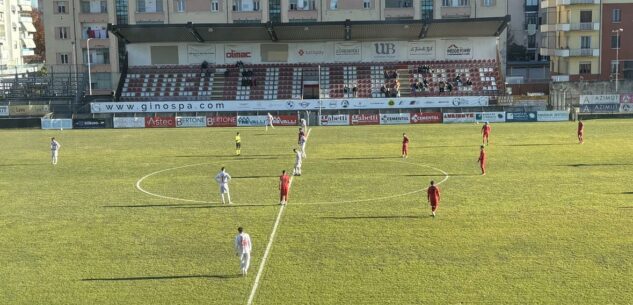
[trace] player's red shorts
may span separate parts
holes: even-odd
[[[483,137],[489,137],[489,133],[483,133]]]
[[[435,211],[437,208],[439,204],[438,202],[431,202],[430,204],[433,211]]]
[[[280,191],[280,195],[283,196],[287,196],[289,191],[289,188],[287,187],[282,187]]]
[[[402,149],[403,154],[404,152],[408,152],[408,144],[403,144]]]

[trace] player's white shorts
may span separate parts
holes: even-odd
[[[229,189],[228,184],[221,184],[220,187],[220,193],[224,194],[225,193],[229,193]]]
[[[51,154],[52,158],[57,158],[58,156],[58,150],[51,150]]]
[[[296,162],[295,164],[295,168],[300,168],[302,166],[302,162]]]

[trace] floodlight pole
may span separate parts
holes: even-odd
[[[619,66],[620,64],[619,59],[620,39],[620,34],[623,30],[622,28],[618,28],[620,29],[612,30],[613,33],[616,33],[616,41],[617,45],[616,52],[616,62],[615,83],[615,89],[616,93],[618,93],[619,85]]]

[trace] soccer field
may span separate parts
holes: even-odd
[[[288,205],[284,208],[252,304],[631,304],[633,297],[633,120],[585,120],[585,145],[577,144],[575,122],[493,124],[486,177],[480,175],[478,163],[481,124],[347,127],[312,127],[301,177],[294,177]],[[0,152],[0,246],[0,304],[247,304],[279,211],[277,185],[281,169],[292,170],[297,139],[296,127],[279,127],[266,132],[261,128],[33,131],[0,130],[4,148]],[[240,224],[251,235],[254,246],[249,276],[239,277],[239,262],[233,251],[233,239]],[[223,165],[232,176],[231,186],[232,206],[222,206],[214,177]],[[431,218],[425,192],[430,180],[441,181],[442,200],[436,218]],[[52,135],[62,144],[58,166],[51,166],[49,144]],[[399,158],[403,131],[411,138],[409,159]],[[234,137],[237,130],[242,134],[242,156],[234,156]]]

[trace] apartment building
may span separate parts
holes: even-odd
[[[108,24],[119,25],[142,25],[161,24],[165,25],[208,24],[234,24],[327,22],[351,20],[356,21],[370,21],[409,20],[466,19],[497,17],[505,17],[508,13],[508,0],[54,0],[43,3],[44,19],[46,31],[46,52],[47,64],[54,69],[84,69],[90,57],[93,93],[110,92],[117,85],[119,68],[120,54],[126,53],[122,41],[107,31]],[[505,31],[501,43],[505,53]],[[184,42],[192,37],[182,37]],[[143,31],[141,26],[137,31]]]
[[[601,65],[600,80],[633,80],[633,48],[629,47],[633,45],[633,0],[604,0],[602,7],[602,21],[600,29],[602,34],[600,61]]]
[[[509,1],[509,14],[511,15],[511,19],[509,27],[509,44],[515,44],[526,48],[526,53],[524,57],[524,61],[534,61],[539,60],[540,29],[539,28],[539,0],[522,0],[520,1]]]
[[[24,57],[34,55],[35,45],[32,34],[36,32],[31,15],[32,8],[30,0],[0,0],[0,65],[3,69],[24,64]]]

